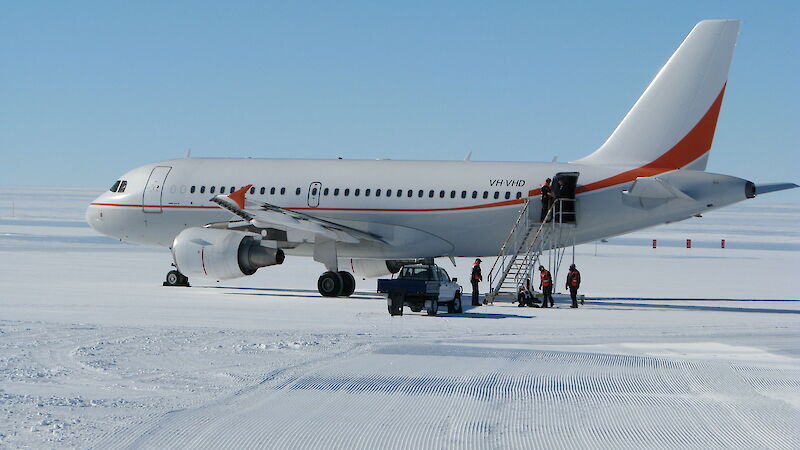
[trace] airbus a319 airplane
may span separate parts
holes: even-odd
[[[600,149],[583,158],[567,163],[439,161],[190,158],[149,163],[125,173],[113,186],[90,204],[86,213],[87,222],[99,232],[126,241],[170,247],[177,270],[167,274],[168,284],[182,284],[189,276],[222,280],[251,275],[259,268],[282,263],[285,255],[311,256],[327,268],[318,281],[319,292],[326,296],[349,296],[355,288],[354,274],[371,278],[395,272],[403,260],[434,257],[496,255],[526,200],[539,221],[539,183],[551,176],[564,180],[575,190],[575,229],[568,245],[592,241],[664,223],[678,221],[772,191],[797,187],[791,183],[759,185],[737,177],[705,172],[740,24],[737,20],[705,20],[696,25]]]

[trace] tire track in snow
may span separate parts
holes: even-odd
[[[353,352],[297,368],[282,382],[265,383],[242,392],[228,400],[185,411],[174,411],[129,444],[137,448],[197,447],[334,448],[644,448],[717,448],[765,445],[774,448],[793,448],[800,443],[795,425],[800,417],[796,410],[784,408],[759,392],[759,384],[748,381],[741,373],[757,378],[762,375],[758,370],[745,370],[731,365],[640,356],[440,346],[389,345],[369,354]],[[790,381],[781,381],[781,372],[772,373],[768,386],[797,392]]]

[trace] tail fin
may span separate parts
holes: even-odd
[[[727,80],[730,65],[740,25],[740,20],[706,20],[697,24],[661,70],[609,138],[597,151],[575,162],[586,163],[677,169],[684,168],[699,170],[705,169]]]

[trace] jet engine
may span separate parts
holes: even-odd
[[[280,264],[284,261],[285,256],[283,251],[262,246],[260,240],[256,235],[228,230],[192,227],[184,230],[176,236],[173,242],[172,251],[177,269],[183,274],[189,276],[198,276],[220,280],[236,278],[255,273],[258,268]]]
[[[355,276],[363,278],[375,278],[392,274],[399,272],[403,265],[416,263],[418,261],[413,259],[405,260],[391,260],[369,259],[339,259],[339,266],[340,270],[352,271]]]

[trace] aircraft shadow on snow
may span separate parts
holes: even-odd
[[[226,292],[227,294],[232,295],[270,296],[283,297],[289,297],[315,299],[323,299],[316,290],[306,289],[291,289],[269,288],[243,287],[221,286],[204,286],[200,288],[211,289],[218,289],[238,291],[239,292]],[[433,317],[460,318],[479,319],[534,318],[537,316],[497,313],[465,313],[459,314],[439,313],[442,314]],[[383,300],[383,297],[375,295],[369,292],[357,292],[347,299]],[[464,312],[475,309],[470,305],[463,305]]]

